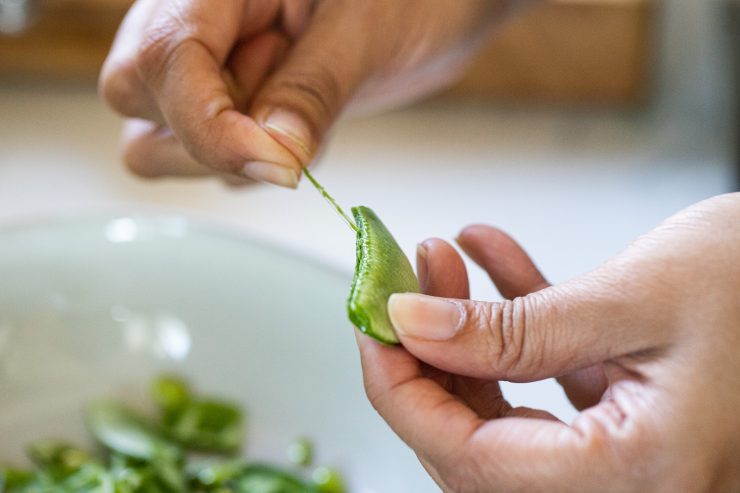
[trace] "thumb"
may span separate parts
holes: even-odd
[[[657,321],[652,317],[646,319],[645,294],[628,287],[614,288],[621,283],[611,281],[603,272],[589,275],[562,285],[548,288],[526,296],[500,302],[485,302],[439,298],[415,294],[395,294],[390,298],[388,307],[391,320],[404,347],[418,358],[435,367],[455,374],[478,378],[515,381],[531,381],[558,376],[619,356],[653,348],[664,342],[662,331],[651,330]]]
[[[295,42],[286,58],[255,96],[251,112],[255,119],[277,140],[288,149],[306,166],[314,158],[325,133],[339,115],[354,91],[368,73],[366,31],[359,24],[365,18],[342,7],[342,2],[320,2],[306,29]]]

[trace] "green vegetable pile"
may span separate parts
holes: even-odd
[[[151,392],[159,412],[156,420],[146,419],[119,402],[103,401],[94,403],[87,408],[85,417],[88,429],[102,449],[97,455],[65,442],[51,440],[33,444],[26,452],[34,467],[30,470],[0,466],[0,493],[178,493],[193,492],[234,493],[347,493],[341,478],[333,469],[319,467],[309,473],[306,468],[310,466],[313,454],[310,442],[300,438],[289,447],[289,456],[296,468],[290,469],[250,462],[237,458],[243,435],[243,412],[230,402],[197,398],[183,380],[172,377],[162,377],[154,381]]]

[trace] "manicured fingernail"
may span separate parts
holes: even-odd
[[[303,119],[294,113],[284,110],[278,109],[270,113],[263,125],[267,130],[279,134],[274,137],[296,154],[303,160],[304,164],[308,163],[312,159],[311,144],[312,139],[310,129]]]
[[[428,249],[421,243],[417,245],[416,255],[417,275],[420,286],[423,293],[426,287],[427,275],[428,270],[427,265]]]
[[[450,339],[459,331],[463,324],[464,318],[464,313],[462,308],[458,303],[439,298],[418,294],[407,293],[391,295],[388,304],[388,310],[391,321],[398,335],[433,341],[441,341]]]
[[[257,181],[268,182],[276,185],[294,189],[298,187],[299,177],[298,172],[292,169],[272,163],[257,161],[250,161],[243,166],[242,170],[243,174],[247,177]]]

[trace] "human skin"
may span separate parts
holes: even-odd
[[[674,216],[595,271],[559,285],[549,286],[524,251],[505,233],[485,225],[464,228],[457,241],[475,262],[485,269],[507,302],[469,302],[466,268],[456,250],[441,240],[428,240],[419,247],[418,270],[425,295],[396,294],[389,301],[389,312],[403,347],[386,347],[358,333],[366,390],[371,402],[392,428],[412,448],[443,491],[461,493],[524,492],[740,492],[740,212],[740,193],[710,198]],[[580,413],[572,424],[564,424],[545,411],[511,407],[501,393],[497,381],[526,382],[556,377]]]
[[[127,118],[123,135],[124,160],[133,171],[145,177],[221,175],[234,184],[257,179],[288,187],[296,187],[303,167],[313,161],[333,122],[349,107],[368,110],[399,104],[425,95],[453,82],[493,25],[515,6],[530,2],[521,0],[232,0],[215,3],[211,0],[138,0],[123,22],[100,76],[100,92],[111,107]]]
[[[444,490],[458,492],[531,491],[612,491],[689,492],[740,491],[740,357],[740,231],[739,195],[725,195],[700,204],[676,216],[593,273],[550,288],[523,251],[504,233],[477,225],[461,232],[459,245],[489,273],[508,303],[439,302],[415,295],[395,295],[388,309],[405,348],[389,348],[359,336],[367,392],[372,402],[397,433],[406,440]],[[499,0],[237,0],[217,3],[206,0],[139,0],[126,18],[101,75],[101,94],[127,120],[123,143],[125,160],[133,171],[147,177],[217,175],[237,184],[254,180],[295,187],[302,167],[313,161],[333,122],[349,107],[378,108],[420,97],[452,81],[485,35],[518,2]],[[501,394],[496,380],[528,381],[557,376],[571,400],[582,412],[572,426],[564,425],[543,411],[510,407]],[[424,244],[418,270],[427,295],[457,299],[468,297],[467,277],[461,260],[450,246],[435,239]]]

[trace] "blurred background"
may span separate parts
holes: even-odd
[[[375,208],[411,257],[417,242],[433,235],[451,240],[464,225],[483,222],[503,227],[521,241],[552,282],[560,282],[590,270],[675,212],[706,197],[738,189],[738,68],[740,3],[727,0],[551,0],[502,27],[460,85],[430,101],[390,113],[340,122],[316,170],[317,178],[345,205],[365,204]],[[129,0],[0,0],[0,227],[59,216],[153,213],[177,214],[258,237],[351,274],[354,262],[354,237],[306,182],[295,192],[269,187],[235,190],[212,181],[141,181],[122,168],[117,145],[120,120],[100,103],[95,92],[96,74]],[[545,406],[567,420],[574,415],[555,384],[547,382],[505,387],[514,404]],[[473,296],[484,299],[498,298],[485,277],[471,265]]]

